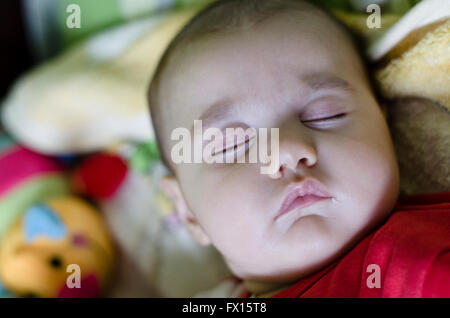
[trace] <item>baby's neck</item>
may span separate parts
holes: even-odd
[[[252,280],[244,280],[244,285],[246,290],[250,292],[252,296],[264,298],[270,297],[278,293],[291,286],[294,283],[275,283],[263,282]]]

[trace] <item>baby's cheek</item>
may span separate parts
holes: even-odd
[[[255,259],[252,254],[256,251],[261,251],[261,247],[258,244],[260,235],[261,225],[258,219],[250,217],[242,207],[238,207],[233,204],[229,204],[216,209],[213,216],[208,216],[204,221],[208,233],[212,243],[217,249],[226,259],[231,261],[236,264],[241,264],[247,262],[251,262]]]
[[[362,131],[358,134],[352,135],[340,138],[339,141],[329,144],[330,155],[327,164],[328,172],[332,177],[336,185],[336,188],[341,200],[350,211],[345,214],[351,217],[356,217],[351,214],[358,213],[358,218],[363,219],[365,214],[369,217],[388,208],[396,193],[396,189],[398,181],[396,163],[388,143],[387,145],[381,143],[380,140],[369,131]],[[331,152],[334,152],[334,156],[331,156]]]
[[[242,254],[249,255],[254,251],[261,248],[256,245],[263,241],[265,225],[269,212],[267,206],[270,202],[261,198],[261,191],[265,185],[254,183],[255,178],[251,173],[241,172],[240,175],[232,173],[214,185],[214,190],[210,187],[212,183],[207,183],[208,186],[200,185],[203,190],[205,204],[196,206],[201,213],[201,222],[216,248],[226,256],[232,258],[236,258]]]

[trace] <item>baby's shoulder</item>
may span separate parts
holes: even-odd
[[[394,212],[384,225],[377,230],[371,238],[365,255],[363,268],[374,268],[373,263],[381,270],[384,286],[391,286],[383,291],[383,295],[397,297],[436,297],[436,295],[450,295],[450,287],[443,290],[441,287],[450,283],[450,200],[446,200],[450,197],[447,193],[436,196],[440,200],[417,200],[398,204]]]
[[[422,258],[428,255],[430,257],[440,251],[450,249],[450,192],[446,193],[428,194],[412,196],[402,199],[395,207],[393,212],[386,222],[378,229],[377,229],[372,237],[369,250],[382,250],[387,251],[391,250],[397,256],[413,257]]]
[[[421,194],[402,198],[396,205],[393,212],[385,224],[378,229],[374,237],[389,237],[394,238],[396,242],[418,240],[427,235],[428,239],[437,238],[442,243],[450,239],[450,192],[443,193]]]

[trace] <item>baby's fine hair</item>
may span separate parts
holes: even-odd
[[[155,135],[156,141],[160,151],[162,161],[171,172],[174,173],[166,150],[162,141],[161,131],[162,117],[162,111],[159,98],[161,80],[167,67],[175,53],[179,51],[186,45],[191,42],[208,36],[220,34],[237,32],[251,28],[256,25],[281,13],[296,10],[302,12],[313,11],[318,14],[322,14],[335,22],[336,26],[342,29],[349,40],[349,43],[354,46],[358,53],[360,44],[352,33],[333,16],[307,0],[218,0],[207,6],[202,10],[187,23],[169,44],[158,64],[150,84],[148,91],[148,99],[151,117]]]

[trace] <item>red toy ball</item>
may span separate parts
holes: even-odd
[[[81,190],[81,192],[95,198],[102,199],[112,198],[126,177],[128,168],[125,161],[121,158],[119,156],[107,153],[99,153],[89,157],[82,162],[74,177],[74,185],[77,190]]]

